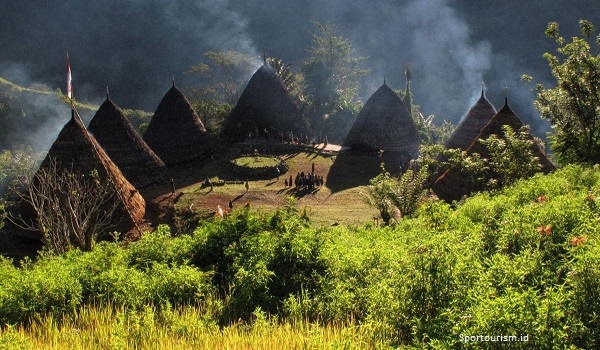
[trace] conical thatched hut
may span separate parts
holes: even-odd
[[[266,63],[257,70],[248,83],[237,103],[226,119],[223,124],[221,136],[225,141],[240,142],[244,140],[251,134],[264,136],[265,131],[270,135],[275,136],[291,132],[295,135],[306,134],[308,130],[308,123],[301,113],[297,105],[292,98],[279,77],[269,65]]]
[[[462,173],[458,168],[452,167],[437,179],[433,187],[435,193],[442,199],[448,202],[459,199],[474,192],[484,190],[484,186],[471,180],[467,175]],[[517,132],[524,125],[520,118],[512,111],[508,104],[508,99],[505,97],[505,103],[502,109],[496,113],[481,131],[477,137],[466,150],[469,154],[476,153],[480,154],[482,158],[489,158],[490,154],[485,146],[478,141],[481,139],[486,139],[493,135],[500,137],[504,135],[502,128],[505,124],[509,126]],[[555,166],[551,163],[544,153],[536,143],[532,143],[531,150],[534,156],[538,158],[544,173],[548,173],[555,170]],[[533,136],[529,135],[529,139],[533,140]]]
[[[496,114],[496,110],[486,98],[482,89],[480,98],[471,108],[457,126],[454,131],[446,141],[444,146],[448,149],[457,148],[465,150],[471,145],[485,126],[492,118]]]
[[[408,109],[397,94],[385,83],[375,91],[362,108],[343,145],[350,147],[354,150],[382,150],[388,152],[416,155],[420,144],[420,138],[416,127]]]
[[[141,188],[162,181],[167,168],[163,161],[151,150],[124,115],[121,109],[113,103],[107,94],[106,101],[102,104],[90,122],[88,129],[112,160],[119,168],[128,181],[137,188]]]
[[[109,179],[116,187],[116,191],[119,197],[120,203],[114,215],[120,220],[109,227],[109,231],[118,231],[125,232],[134,228],[143,220],[145,212],[145,201],[137,190],[131,185],[93,137],[89,134],[80,120],[73,111],[71,120],[66,124],[49,150],[45,159],[39,168],[49,167],[52,159],[56,162],[57,169],[77,172],[83,174],[88,174],[94,170],[98,172],[100,179]]]
[[[167,92],[159,104],[151,121],[148,126],[143,139],[148,145],[166,164],[171,165],[193,160],[200,157],[210,150],[210,138],[203,124],[189,102],[180,90],[173,84],[172,88]]]

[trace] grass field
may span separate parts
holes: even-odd
[[[297,208],[308,212],[312,223],[315,227],[342,224],[358,225],[373,221],[373,217],[378,216],[378,212],[365,203],[364,198],[369,179],[377,175],[379,171],[378,159],[374,157],[359,156],[355,157],[341,157],[313,152],[302,152],[291,154],[279,154],[289,167],[289,171],[277,178],[258,180],[248,179],[249,189],[245,189],[245,179],[229,170],[227,163],[230,156],[201,165],[192,166],[188,165],[173,169],[168,176],[173,177],[177,188],[175,204],[170,201],[170,188],[166,185],[156,189],[161,195],[154,194],[156,200],[166,206],[174,206],[176,213],[186,210],[198,213],[216,212],[218,204],[227,211],[230,199],[235,209],[248,203],[255,209],[271,212],[286,205],[289,197],[295,198]],[[285,179],[294,178],[300,172],[310,173],[314,164],[316,175],[325,177],[325,185],[317,187],[312,191],[299,190],[292,186],[285,187]],[[202,187],[202,182],[208,176],[213,182],[226,181],[225,186]]]
[[[58,320],[48,316],[40,319],[29,327],[21,326],[0,330],[0,349],[168,349],[371,349],[384,347],[376,344],[367,330],[351,323],[347,325],[335,324],[320,325],[308,322],[282,323],[267,318],[262,314],[257,314],[252,324],[243,323],[235,324],[222,328],[205,319],[203,312],[198,308],[188,307],[171,311],[158,311],[151,308],[141,311],[93,307],[82,309],[74,315]]]

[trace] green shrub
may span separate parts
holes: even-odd
[[[23,268],[14,268],[10,261],[5,259],[0,259],[0,271],[2,278],[0,282],[0,324],[11,324],[19,322],[27,323],[44,314],[58,315],[74,311],[82,303],[82,288],[69,267],[63,265],[64,259],[42,258],[35,264],[27,262]]]
[[[132,265],[142,268],[147,268],[151,266],[155,263],[173,264],[177,266],[184,264],[192,259],[194,250],[193,239],[191,235],[182,235],[175,238],[172,237],[169,226],[165,225],[159,225],[154,231],[144,234],[139,241],[133,243],[128,246],[127,252],[131,261]]]

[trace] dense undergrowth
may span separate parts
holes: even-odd
[[[600,169],[568,166],[550,175],[539,175],[498,192],[478,194],[454,206],[432,200],[424,204],[412,218],[400,220],[394,227],[337,227],[316,229],[309,227],[307,217],[290,205],[269,216],[244,207],[223,218],[202,222],[192,234],[173,237],[165,225],[125,247],[115,243],[101,242],[88,254],[74,249],[62,256],[43,255],[35,262],[26,262],[18,269],[8,260],[0,260],[0,324],[5,325],[0,335],[0,345],[19,341],[10,325],[34,329],[50,318],[67,322],[81,313],[82,308],[121,310],[134,314],[150,313],[160,315],[181,308],[193,308],[205,324],[225,332],[231,325],[248,324],[250,328],[259,320],[268,319],[271,325],[318,324],[359,329],[364,347],[495,348],[516,336],[511,348],[596,348],[600,346],[600,249],[597,243],[600,226]],[[464,342],[476,336],[492,336],[495,341]],[[170,323],[157,317],[152,321],[163,326]]]

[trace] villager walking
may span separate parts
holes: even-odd
[[[172,195],[173,197],[175,194],[175,188],[174,179],[172,178],[170,182]]]
[[[250,191],[249,190],[249,184],[248,180],[246,180],[245,185],[246,192]]]
[[[229,206],[230,210],[233,209],[233,205],[232,200],[229,200]]]

